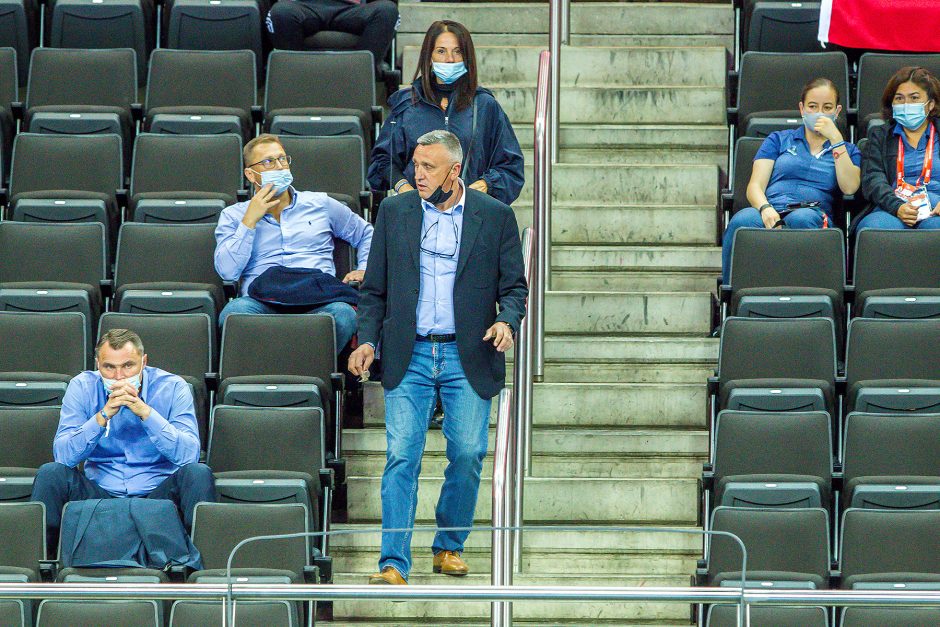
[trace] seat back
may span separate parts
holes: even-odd
[[[822,607],[787,607],[783,606],[767,607],[750,606],[750,614],[751,624],[763,627],[828,627],[829,623],[826,609]],[[705,627],[738,627],[737,615],[738,605],[714,605],[709,608],[707,621]]]
[[[116,328],[132,329],[140,336],[148,356],[148,364],[178,375],[191,377],[202,380],[208,372],[212,371],[211,339],[214,334],[209,316],[203,313],[191,314],[137,314],[109,312],[102,315],[98,329],[99,337],[107,331]]]
[[[11,48],[15,51],[17,59],[17,74],[19,86],[26,86],[28,77],[28,60],[32,49],[38,42],[38,10],[32,3],[15,0],[6,0],[0,4],[0,45]]]
[[[240,109],[247,116],[251,116],[251,108],[256,102],[256,73],[254,52],[247,50],[217,51],[193,50],[181,50],[162,48],[152,52],[150,61],[145,109],[147,116],[154,108],[167,107],[220,107]]]
[[[790,378],[823,380],[834,382],[836,371],[836,356],[833,320],[826,318],[789,319],[768,319],[728,317],[722,327],[718,372],[722,383],[732,380]]]
[[[202,502],[196,505],[192,533],[193,542],[200,552],[206,569],[225,569],[232,549],[241,541],[251,536],[299,533],[308,532],[306,506],[299,504],[263,505]],[[259,568],[288,570],[301,575],[308,561],[309,542],[305,537],[288,539],[261,541],[250,543],[239,549],[232,563],[233,568]]]
[[[843,609],[839,627],[870,627],[874,625],[881,627],[917,627],[940,624],[940,608],[925,607],[918,608],[892,606],[890,607],[852,607]]]
[[[44,600],[40,603],[37,618],[37,627],[99,627],[103,625],[114,627],[162,627],[161,613],[157,601],[140,600],[130,601]]]
[[[15,49],[10,47],[0,47],[0,109],[12,115],[11,103],[18,100],[18,64],[17,53]],[[22,63],[26,65],[25,59]],[[12,138],[5,138],[8,141]]]
[[[785,229],[781,230],[763,229],[739,229],[734,236],[730,279],[733,292],[752,287],[807,287],[834,290],[841,297],[845,283],[845,241],[843,233],[837,229]],[[774,263],[765,263],[771,258]]]
[[[724,411],[719,414],[716,429],[716,439],[714,468],[716,482],[727,476],[744,475],[770,475],[785,474],[817,477],[827,482],[831,480],[832,456],[830,417],[824,412],[789,412],[784,415],[775,413]]]
[[[0,223],[0,284],[10,282],[50,281],[88,284],[98,289],[100,281],[106,278],[106,258],[104,225],[97,223],[52,224],[6,221]]]
[[[368,114],[375,103],[375,79],[372,55],[367,51],[309,52],[274,50],[269,54],[264,107],[266,113],[283,109],[300,108],[336,108],[355,109]]]
[[[896,288],[940,288],[940,264],[929,261],[940,258],[940,232],[928,230],[886,230],[864,229],[857,233],[854,263],[854,283],[857,295],[861,296],[872,290]]]
[[[893,74],[903,67],[910,66],[917,66],[926,68],[935,76],[940,76],[940,54],[897,54],[868,52],[862,55],[859,60],[858,71],[858,90],[857,103],[859,126],[863,136],[867,130],[867,124],[866,120],[873,116],[880,118],[881,108],[881,99],[886,84]]]
[[[228,204],[234,203],[237,192],[242,186],[242,172],[241,139],[236,134],[214,135],[170,135],[145,133],[138,136],[135,142],[130,187],[130,193],[132,197],[142,193],[163,192],[198,192],[224,195]]]
[[[284,375],[318,377],[328,383],[331,373],[336,372],[335,327],[331,316],[316,314],[276,314],[266,315],[244,314],[233,314],[226,318],[222,335],[222,345],[219,371],[221,380],[237,376]]]
[[[940,477],[940,416],[933,414],[898,414],[894,415],[859,413],[855,412],[847,417],[843,452],[844,480],[846,485],[858,477],[877,477],[903,476]]]
[[[122,138],[116,134],[86,135],[59,135],[19,133],[14,142],[10,187],[10,197],[26,192],[54,190],[74,190],[107,195],[116,206],[116,190],[123,188]]]
[[[42,464],[53,461],[52,444],[59,421],[60,407],[51,406],[49,407],[0,407],[0,465],[8,467],[27,468],[39,468]]]
[[[829,537],[828,516],[825,510],[820,508],[787,509],[781,508],[766,509],[717,507],[712,514],[711,530],[729,532],[741,538],[747,551],[747,574],[762,572],[790,573],[787,579],[797,576],[818,582],[827,582],[829,574]],[[733,579],[740,580],[741,552],[738,543],[726,536],[711,536],[707,572],[710,586],[721,580],[723,575],[734,573]]]
[[[840,564],[843,587],[849,588],[860,579],[869,576],[881,581],[940,580],[940,510],[893,511],[889,510],[851,508],[845,511],[842,518]]]
[[[38,106],[59,105],[93,105],[123,108],[130,114],[131,104],[136,101],[137,87],[136,57],[133,49],[99,49],[95,50],[75,49],[36,48],[30,62],[30,74],[25,105],[27,109]]]
[[[316,478],[318,470],[325,466],[324,422],[323,411],[319,408],[267,408],[217,405],[213,409],[211,430],[207,461],[215,472],[250,470],[278,470],[309,473]],[[245,442],[253,442],[252,446],[245,447]]]
[[[73,377],[86,368],[86,355],[88,355],[84,315],[74,312],[48,313],[0,312],[0,363],[0,372],[32,372],[55,373]]]
[[[754,158],[763,142],[763,139],[754,137],[739,137],[735,143],[733,179],[732,187],[733,199],[732,214],[743,208],[749,207],[750,203],[746,195],[746,189],[751,176]]]
[[[44,560],[46,555],[45,506],[41,502],[0,503],[0,537],[4,538],[0,545],[0,566],[27,569],[32,570],[38,578],[39,560]]]
[[[772,111],[788,111],[799,117],[798,109],[799,91],[803,85],[815,78],[824,77],[833,81],[840,91],[840,103],[844,110],[848,104],[849,85],[847,56],[842,52],[796,53],[761,52],[747,51],[741,58],[737,97],[738,111],[738,135],[742,134],[746,118],[755,112]],[[781,90],[781,85],[791,86]]]
[[[126,284],[138,283],[181,282],[208,284],[222,290],[222,283],[214,267],[214,251],[215,247],[214,224],[195,224],[191,225],[134,223],[128,222],[122,226],[119,237],[115,270],[115,290]]]
[[[770,52],[784,52],[793,53],[818,51],[822,48],[817,37],[819,25],[820,2],[803,2],[799,3],[776,1],[759,1],[754,4],[748,20],[747,43],[747,50]]]
[[[849,388],[861,381],[893,379],[898,380],[923,379],[940,379],[940,353],[937,349],[940,344],[940,319],[910,320],[870,319],[856,318],[849,323],[846,363],[846,380]]]
[[[324,137],[284,136],[280,138],[286,153],[292,156],[291,170],[294,176],[294,184],[296,188],[329,193],[336,193],[348,196],[358,203],[358,194],[366,188],[364,146],[362,137],[351,135]]]

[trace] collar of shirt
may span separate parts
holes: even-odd
[[[421,199],[422,207],[424,211],[428,211],[437,214],[443,213],[445,214],[452,213],[455,215],[461,214],[465,205],[466,195],[466,187],[462,180],[458,178],[456,180],[461,190],[458,202],[450,208],[445,211],[441,211],[434,205],[430,203],[425,199]]]
[[[812,156],[818,159],[831,150],[831,141],[825,138],[821,149],[818,153],[813,153],[807,137],[808,129],[806,129],[805,125],[803,125],[797,129],[793,129],[793,140],[803,143],[808,153]]]
[[[282,210],[281,215],[286,212],[292,209],[296,206],[298,200],[298,196],[297,192],[293,186],[289,186],[288,189],[291,200],[287,207]],[[278,225],[280,221],[275,219],[270,213],[265,213],[263,219]]]
[[[919,151],[925,150],[929,137],[929,127],[925,129],[925,131],[922,135],[916,147],[911,146],[908,140],[903,128],[900,124],[895,123],[892,131],[894,135],[902,138],[905,145]],[[940,144],[935,137],[935,152]],[[933,124],[932,120],[929,124]]]

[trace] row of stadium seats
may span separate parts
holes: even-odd
[[[119,568],[103,569],[61,568],[58,560],[46,560],[45,511],[42,503],[0,503],[0,529],[5,540],[0,546],[0,582],[37,582],[51,580],[66,583],[161,583],[176,580],[198,583],[225,583],[229,553],[241,541],[252,536],[272,534],[307,533],[311,531],[307,507],[300,503],[268,505],[221,503],[200,503],[195,507],[192,540],[201,555],[204,569],[193,572]],[[0,604],[0,624],[11,626],[33,626],[34,611],[37,626],[54,627],[104,625],[164,626],[167,613],[170,625],[205,625],[221,623],[221,603],[214,602],[174,601],[57,601],[3,600]],[[232,567],[238,583],[317,583],[324,578],[312,556],[317,554],[310,538],[298,538],[247,544],[237,552]],[[236,608],[237,624],[276,627],[304,624],[304,617],[312,617],[313,608],[297,603],[266,601],[262,602],[239,602]]]
[[[940,54],[895,54],[867,53],[862,55],[858,65],[857,80],[851,83],[848,59],[844,52],[792,53],[747,52],[742,56],[738,75],[731,75],[729,95],[735,95],[728,110],[728,123],[734,128],[736,137],[765,137],[776,130],[801,126],[802,120],[796,105],[799,100],[801,87],[814,78],[823,77],[830,79],[838,86],[843,113],[840,117],[844,135],[849,138],[848,130],[852,129],[854,138],[858,139],[866,135],[871,124],[880,122],[881,96],[889,78],[900,68],[909,65],[925,67],[936,75],[940,75]]]
[[[127,165],[135,133],[200,134],[234,133],[246,141],[261,131],[287,136],[355,135],[363,139],[363,159],[370,149],[382,112],[375,104],[374,70],[369,52],[312,52],[272,51],[263,107],[257,106],[254,53],[248,50],[217,52],[160,49],[153,52],[143,104],[138,104],[137,73],[132,50],[84,50],[44,48],[35,50],[30,63],[29,84],[22,104],[16,84],[16,58],[11,48],[0,49],[0,118],[5,161],[19,121],[20,131],[51,134],[116,134],[123,138]]]
[[[751,606],[750,611],[751,624],[767,627],[827,627],[831,625],[841,627],[916,627],[940,623],[940,610],[933,608],[912,608],[897,606],[889,608],[871,607],[851,607],[842,609],[838,614],[839,618],[830,622],[827,608],[821,607],[761,607]],[[729,605],[715,605],[710,608],[707,621],[708,627],[737,627],[737,606]]]
[[[747,51],[780,52],[811,52],[820,50],[821,46],[817,38],[821,3],[817,1],[798,2],[775,0],[734,0],[733,4],[738,17],[737,40],[739,49]]]

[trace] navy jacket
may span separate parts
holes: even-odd
[[[444,129],[454,133],[459,139],[465,153],[463,181],[471,183],[482,178],[487,184],[490,195],[509,206],[516,200],[524,183],[524,164],[520,147],[508,118],[491,92],[483,87],[477,87],[475,100],[476,112],[475,132],[470,131],[473,127],[473,105],[458,112],[451,99],[446,112],[423,93],[420,80],[416,80],[410,88],[401,89],[389,98],[391,113],[382,128],[372,152],[368,178],[371,188],[375,190],[387,190],[399,180],[405,178],[414,186],[414,170],[411,159],[419,137],[430,131]],[[412,102],[412,90],[418,94],[417,103]]]
[[[482,341],[486,330],[497,321],[505,322],[516,332],[525,313],[527,290],[518,226],[513,211],[507,206],[476,190],[467,189],[462,233],[453,292],[457,348],[465,375],[472,388],[483,398],[493,398],[505,384],[505,355],[497,351],[492,343]],[[410,191],[384,200],[380,206],[369,261],[361,291],[358,314],[359,344],[367,342],[380,347],[383,366],[383,387],[391,390],[399,385],[409,366],[415,342],[420,281],[419,267],[421,230],[423,213],[418,191]]]

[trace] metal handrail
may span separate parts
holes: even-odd
[[[570,38],[570,0],[550,0],[550,18],[549,41],[552,67],[551,72],[552,79],[551,84],[552,104],[555,114],[550,124],[551,128],[551,146],[550,153],[552,163],[558,163],[558,138],[561,83],[560,79],[561,71],[561,45],[568,45]]]
[[[514,499],[515,457],[514,430],[513,394],[509,388],[504,388],[499,394],[497,421],[497,430],[494,454],[494,468],[492,482],[492,513],[493,523],[491,553],[491,584],[495,586],[512,586],[512,548],[513,534],[505,529],[513,517]],[[491,627],[505,627],[512,624],[512,604],[497,600],[491,604]]]
[[[526,229],[523,234],[523,246],[526,277],[529,287],[529,308],[521,323],[514,354],[513,382],[514,406],[514,469],[512,524],[515,528],[513,533],[510,569],[518,572],[521,562],[524,491],[524,480],[529,468],[533,398],[533,374],[531,370],[535,342],[533,332],[538,313],[537,298],[533,298],[533,291],[538,291],[538,262],[533,257],[538,239],[535,229]]]
[[[545,291],[550,288],[551,266],[551,247],[552,165],[551,150],[553,143],[549,125],[557,118],[549,100],[552,82],[552,68],[556,66],[550,51],[542,51],[539,57],[534,128],[533,231],[537,253],[535,275],[530,283],[529,314],[534,318],[533,339],[533,375],[540,381],[544,374],[544,309]]]

